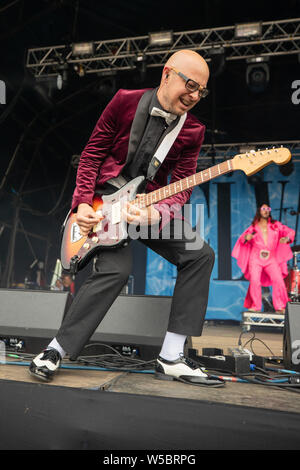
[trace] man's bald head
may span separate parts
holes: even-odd
[[[181,69],[185,69],[187,67],[191,67],[196,69],[200,71],[206,77],[206,81],[208,81],[209,75],[209,68],[207,63],[203,57],[195,51],[191,50],[181,50],[174,53],[166,62],[165,67],[173,67]]]
[[[186,88],[186,81],[181,74],[198,84],[201,89],[206,87],[209,77],[209,69],[207,63],[203,57],[193,50],[180,50],[171,55],[164,66],[160,86],[157,95],[160,103],[165,110],[178,115],[181,115],[190,110],[200,100],[201,96],[198,91],[192,92]]]

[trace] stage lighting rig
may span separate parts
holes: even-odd
[[[260,93],[266,90],[269,83],[270,77],[270,72],[268,63],[269,59],[268,57],[255,57],[253,58],[247,59],[246,82],[250,90],[255,93]]]

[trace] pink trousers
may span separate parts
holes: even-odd
[[[261,310],[262,304],[261,281],[261,276],[263,269],[267,273],[270,278],[272,282],[272,293],[273,305],[276,310],[280,310],[285,309],[286,304],[288,301],[288,297],[284,281],[281,270],[277,262],[275,260],[264,266],[256,262],[251,262],[250,260],[249,267],[250,279],[249,292],[252,302],[252,307],[247,307],[257,310]]]

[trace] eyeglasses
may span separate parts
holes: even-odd
[[[200,85],[196,82],[193,80],[189,78],[179,71],[173,67],[169,67],[185,81],[185,86],[187,90],[191,93],[193,93],[196,91],[200,92],[199,93],[199,98],[204,98],[209,94],[209,90],[207,88]]]

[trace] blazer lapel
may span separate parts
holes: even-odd
[[[138,104],[131,128],[128,147],[128,151],[126,161],[126,165],[129,164],[134,156],[140,141],[143,135],[147,122],[149,114],[149,106],[151,102],[153,95],[156,91],[156,89],[152,89],[145,92],[142,96]]]

